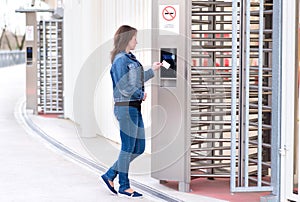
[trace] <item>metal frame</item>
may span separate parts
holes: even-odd
[[[278,124],[279,111],[277,103],[272,103],[272,107],[268,106],[271,95],[272,93],[272,99],[278,99],[278,89],[280,85],[278,77],[272,79],[272,87],[270,86],[270,77],[278,74],[278,60],[274,60],[275,57],[280,58],[277,51],[273,56],[273,50],[279,51],[280,49],[269,48],[270,44],[274,47],[278,47],[280,38],[269,38],[271,33],[278,36],[278,30],[269,30],[264,21],[265,17],[273,13],[266,8],[272,6],[273,9],[278,10],[278,2],[271,4],[267,1],[259,1],[259,6],[255,2],[250,0],[233,0],[232,3],[232,42],[233,46],[232,51],[232,106],[234,106],[239,102],[239,110],[233,107],[231,115],[231,190],[233,192],[272,191],[273,194],[278,196],[279,191],[274,189],[273,184],[279,183],[278,172],[278,151],[273,149],[278,147],[278,142],[274,138],[274,134],[278,132],[277,126],[273,127],[273,123],[276,118],[275,124]],[[267,172],[266,167],[271,168],[271,182],[268,182],[262,178]],[[250,58],[258,57],[258,63],[257,67],[250,65]],[[255,26],[253,16],[258,16],[259,20],[258,25],[258,29],[253,30]],[[264,158],[264,153],[271,150],[272,160],[268,163],[268,155]],[[272,128],[271,123],[267,123],[268,113],[271,113],[272,119]],[[273,20],[273,29],[279,24],[278,18]],[[269,133],[267,130],[271,130],[272,143],[268,143]],[[257,76],[257,86],[252,80]],[[255,10],[252,6],[258,6],[260,10]],[[268,57],[272,53],[272,64]],[[258,48],[255,48],[254,42],[258,42]],[[258,34],[258,39],[255,38],[254,34]],[[237,74],[239,74],[239,82],[237,79]],[[267,111],[272,109],[272,113]],[[252,171],[255,167],[256,171]],[[238,179],[236,185],[236,177]]]
[[[237,104],[237,72],[238,66],[237,68],[238,62],[237,58],[238,56],[238,4],[237,0],[233,0],[232,3],[232,65],[231,76],[232,80],[231,85],[231,106],[236,106]],[[235,159],[237,151],[236,150],[237,145],[236,142],[236,135],[237,115],[237,111],[236,107],[232,107],[231,112],[231,154],[232,160],[231,164],[230,185],[231,192],[235,192],[236,182],[236,159]]]
[[[273,40],[272,69],[272,119],[272,148],[271,153],[272,163],[271,168],[272,166],[271,175],[271,184],[273,188],[272,194],[280,199],[280,164],[281,162],[280,157],[278,154],[281,143],[281,99],[282,95],[281,91],[282,87],[282,76],[281,72],[282,60],[282,0],[273,0],[273,32],[272,36]]]

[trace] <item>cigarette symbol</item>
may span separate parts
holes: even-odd
[[[168,21],[170,21],[174,20],[176,16],[176,12],[175,8],[171,6],[168,6],[164,8],[162,14],[164,19]]]

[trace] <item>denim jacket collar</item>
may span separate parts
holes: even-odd
[[[114,60],[115,60],[120,57],[124,55],[128,57],[128,58],[137,62],[139,62],[136,58],[134,54],[131,52],[127,53],[126,51],[123,51],[119,52],[116,56]]]
[[[135,56],[132,52],[127,53],[125,55],[131,59],[137,61],[136,57]]]

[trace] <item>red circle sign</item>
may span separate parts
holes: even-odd
[[[176,15],[176,11],[174,7],[170,6],[167,6],[163,9],[162,14],[163,18],[168,21],[171,21],[175,19]]]

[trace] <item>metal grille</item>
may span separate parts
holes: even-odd
[[[191,177],[231,177],[231,191],[262,191],[271,190],[270,183],[271,153],[271,132],[272,64],[272,1],[246,0],[234,1],[209,0],[205,1],[192,1],[192,44],[191,97],[191,135],[192,139],[191,154]]]
[[[38,77],[38,111],[41,113],[63,113],[63,37],[62,28],[63,22],[60,20],[48,20],[46,21],[40,21],[38,31],[39,29],[39,54]]]

